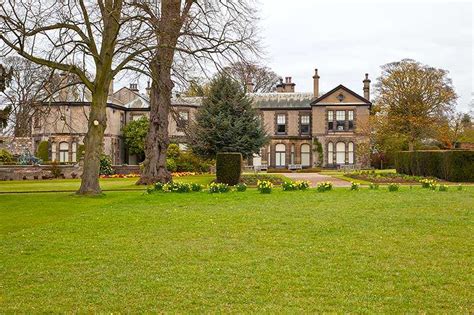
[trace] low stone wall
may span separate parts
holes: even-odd
[[[32,180],[53,179],[52,169],[54,167],[50,165],[40,165],[36,166],[26,165],[0,165],[0,181],[13,180]],[[78,165],[57,165],[60,171],[60,178],[79,178],[82,174],[82,167]],[[140,174],[140,167],[137,165],[114,165],[113,168],[116,174],[122,174],[126,175],[131,174]]]
[[[125,175],[132,174],[139,174],[141,173],[139,165],[114,165],[112,166],[116,174],[121,174]]]
[[[16,165],[5,165],[0,167],[0,181],[11,180],[34,180],[51,179],[53,178],[53,174],[52,170],[53,166],[49,165],[30,166]],[[82,173],[82,168],[77,165],[58,165],[57,167],[60,172],[59,178],[79,178]]]

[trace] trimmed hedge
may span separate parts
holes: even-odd
[[[216,179],[218,183],[224,183],[232,186],[237,184],[240,182],[242,167],[242,157],[241,153],[227,152],[223,152],[221,153],[217,153],[216,160]]]
[[[463,181],[468,182],[474,182],[474,151],[451,150],[447,151],[435,150],[437,151],[403,151],[395,153],[395,165],[397,172],[410,175],[434,177],[455,182]]]
[[[36,156],[44,161],[44,162],[49,161],[49,145],[48,141],[41,141],[38,146],[36,154]]]

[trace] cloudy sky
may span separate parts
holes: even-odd
[[[373,83],[380,74],[380,65],[405,58],[411,58],[432,66],[448,70],[459,97],[457,109],[466,111],[474,90],[473,75],[474,71],[473,56],[474,52],[473,45],[474,40],[473,21],[474,10],[472,1],[410,1],[406,0],[390,1],[353,2],[301,0],[260,0],[261,33],[267,57],[266,63],[276,72],[283,77],[292,76],[296,86],[296,90],[301,92],[312,91],[312,76],[315,67],[319,69],[321,91],[328,91],[339,84],[343,84],[361,94],[364,73],[368,73]]]

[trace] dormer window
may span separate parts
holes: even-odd
[[[277,117],[277,134],[285,134],[286,132],[286,115],[284,114],[278,114]]]

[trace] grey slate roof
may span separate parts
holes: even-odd
[[[314,98],[313,93],[250,93],[249,96],[253,99],[255,107],[261,109],[274,109],[283,108],[287,109],[296,108],[305,108],[310,109],[311,107],[310,103]]]

